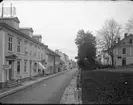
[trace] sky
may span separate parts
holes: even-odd
[[[118,22],[123,25],[133,16],[133,2],[127,1],[115,1],[117,2],[109,1],[42,1],[44,0],[36,1],[15,1],[7,1],[3,2],[5,6],[10,6],[10,3],[12,2],[13,6],[17,7],[16,8],[16,16],[19,18],[20,22],[20,27],[32,27],[34,31],[34,34],[41,34],[42,36],[42,42],[47,45],[48,45],[49,48],[53,50],[58,49],[69,56],[70,59],[74,59],[77,54],[77,47],[75,44],[75,40],[78,30],[83,29],[86,31],[88,30],[91,31],[96,37],[96,31],[100,29],[104,24],[105,20],[110,19],[114,19]]]

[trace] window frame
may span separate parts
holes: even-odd
[[[133,43],[133,39],[131,37],[129,40],[130,45],[131,44]]]
[[[27,60],[24,60],[24,72],[27,72]]]
[[[19,39],[17,39],[17,52],[20,53],[21,51],[21,40]]]
[[[122,54],[126,54],[126,48],[123,48],[122,50]]]
[[[28,41],[24,41],[24,54],[27,55],[28,54],[28,50],[27,52],[28,48]]]
[[[13,51],[13,37],[9,35],[8,38],[8,51]]]
[[[20,67],[21,63],[20,60],[17,60],[17,73],[20,73],[20,69],[21,65]],[[18,69],[19,66],[19,71]],[[18,63],[19,61],[19,65]]]

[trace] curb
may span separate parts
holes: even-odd
[[[35,81],[32,81],[34,82],[23,86],[18,87],[8,91],[4,92],[0,94],[0,98],[4,97],[11,94],[26,88],[37,83],[42,81],[46,79],[48,79],[55,76],[59,75],[68,71],[70,70],[65,70],[67,71],[63,71],[49,76],[48,77],[44,77],[43,79]]]
[[[60,101],[60,104],[81,104],[74,99],[70,99],[70,102],[72,102],[72,103],[68,103],[69,98],[67,98],[71,96],[74,97],[76,96],[74,95],[75,94],[73,89],[72,91],[74,92],[72,93],[67,92],[70,91],[70,86],[72,90],[72,88],[75,89],[76,89],[76,86],[71,86],[72,82],[75,78],[77,78],[78,73],[77,71],[76,75],[73,76],[72,79],[69,84],[66,88],[64,92]]]

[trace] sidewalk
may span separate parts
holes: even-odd
[[[81,90],[79,94],[79,92],[76,87],[77,74],[71,81],[68,87],[66,88],[64,93],[60,101],[60,104],[81,104],[82,103],[81,100],[81,96],[80,98],[81,94]],[[78,97],[78,96],[79,96],[80,97]],[[79,98],[79,101],[78,99]]]
[[[65,70],[67,71],[58,72],[58,73],[46,76],[47,75],[41,76],[34,77],[36,78],[34,80],[30,80],[22,82],[21,85],[9,88],[6,88],[0,89],[0,98],[4,97],[8,95],[16,92],[28,87],[34,85],[34,84],[42,81],[43,80],[50,78],[54,76],[59,75],[68,71],[70,70]]]

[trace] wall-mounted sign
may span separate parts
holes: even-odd
[[[3,69],[10,69],[11,67],[11,65],[3,65]]]

